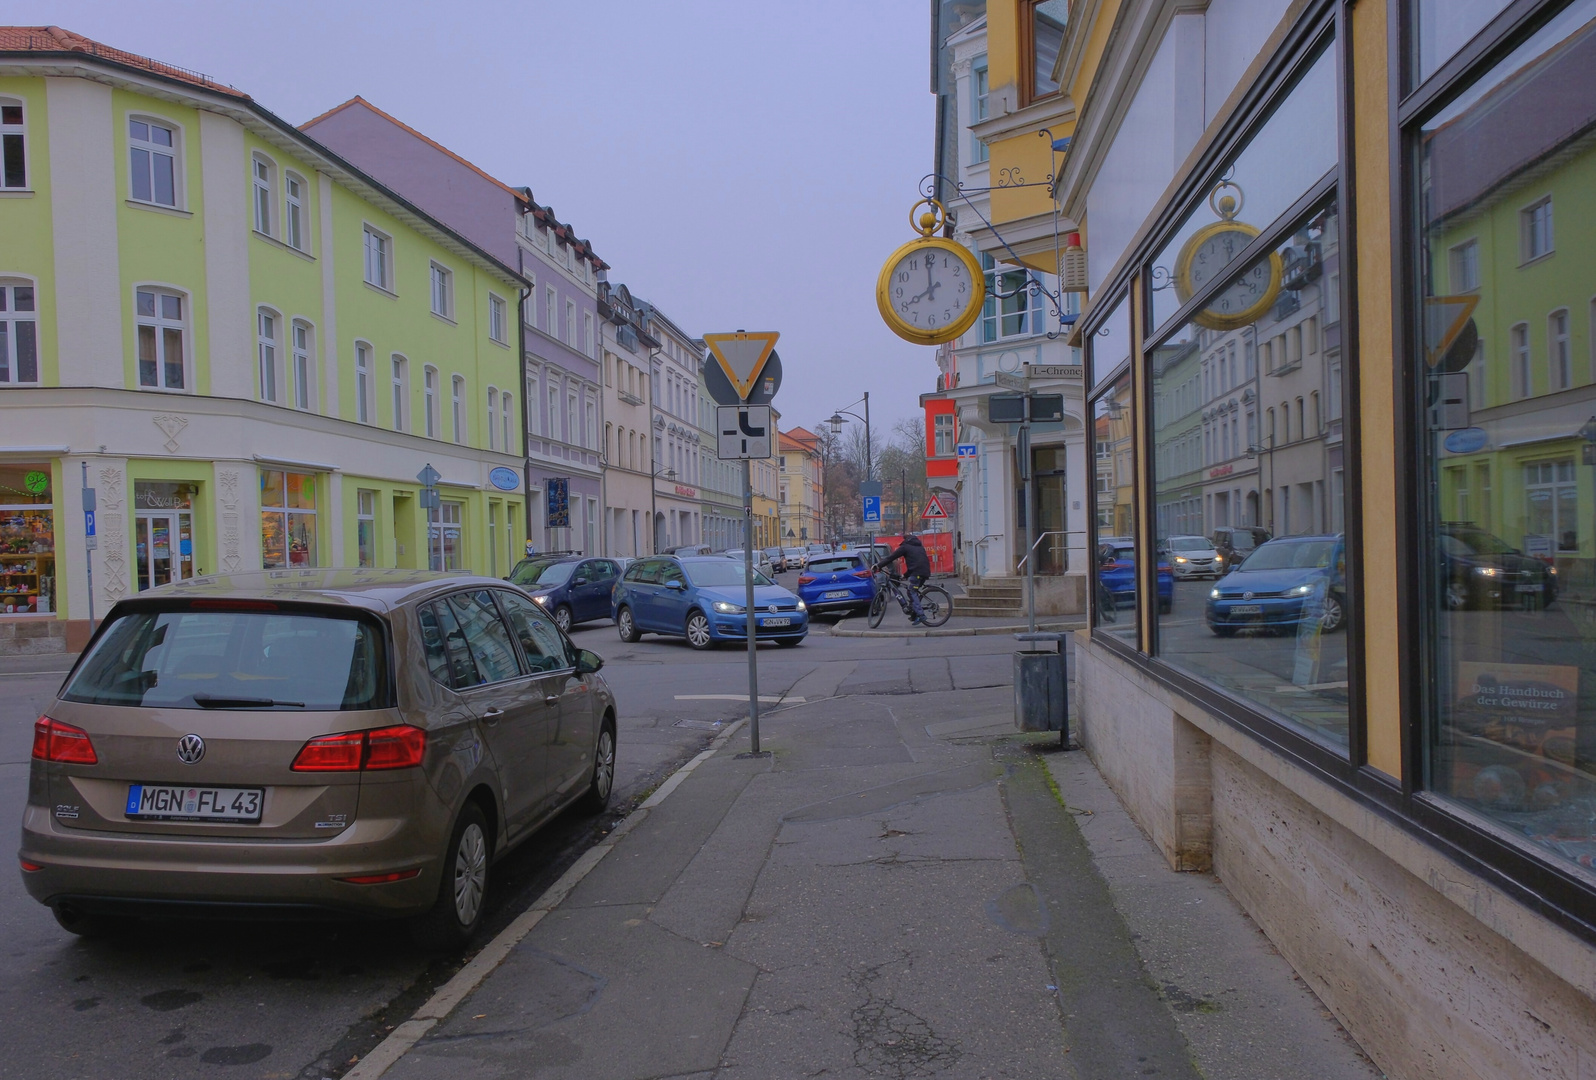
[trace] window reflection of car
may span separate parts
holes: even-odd
[[[1296,629],[1305,618],[1317,618],[1322,632],[1339,630],[1345,624],[1345,547],[1341,535],[1287,536],[1258,545],[1240,566],[1232,569],[1210,592],[1205,613],[1207,624],[1216,636],[1229,637],[1242,628]]]
[[[1504,606],[1545,607],[1555,602],[1558,581],[1556,568],[1543,560],[1525,554],[1499,538],[1473,525],[1451,523],[1440,526],[1439,545],[1445,581],[1442,602],[1450,610]]]
[[[1224,559],[1211,542],[1203,537],[1194,535],[1174,535],[1159,544],[1159,555],[1170,563],[1174,577],[1178,579],[1221,576]]]
[[[1223,561],[1223,573],[1228,573],[1247,558],[1257,547],[1272,539],[1268,530],[1255,526],[1221,526],[1214,530],[1210,538],[1214,548]]]
[[[1134,541],[1128,537],[1103,537],[1099,545],[1099,584],[1118,610],[1132,609],[1135,602],[1136,577]],[[1166,614],[1172,610],[1174,575],[1168,562],[1161,557],[1157,565],[1157,590],[1159,611]]]

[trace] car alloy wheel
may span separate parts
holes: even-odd
[[[460,925],[466,927],[474,924],[481,909],[487,878],[487,846],[484,832],[479,823],[472,821],[467,824],[458,844],[453,872],[453,897],[455,913]]]
[[[616,622],[620,639],[627,643],[635,643],[641,636],[635,625],[633,614],[629,607],[623,607],[617,613]]]
[[[1454,580],[1447,583],[1445,594],[1445,606],[1451,610],[1462,610],[1468,606],[1468,589],[1460,582]]]
[[[601,728],[595,749],[593,771],[589,787],[581,799],[581,809],[588,814],[598,814],[606,808],[613,787],[615,760],[615,731],[610,721],[606,720]]]
[[[1324,599],[1321,620],[1321,631],[1327,633],[1337,630],[1342,624],[1344,620],[1344,608],[1340,599],[1334,593],[1327,593]]]
[[[688,615],[685,632],[689,645],[696,650],[706,650],[711,648],[714,644],[708,619],[702,612],[694,611]]]
[[[570,633],[573,621],[572,612],[569,606],[562,604],[555,609],[554,620],[561,632]]]

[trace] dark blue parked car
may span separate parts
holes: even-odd
[[[573,625],[588,620],[611,617],[611,593],[620,576],[620,567],[614,559],[566,557],[536,562],[525,561],[512,572],[511,581],[524,589],[549,613],[562,631],[569,632]]]
[[[1287,536],[1261,544],[1211,590],[1205,611],[1207,624],[1216,636],[1227,637],[1244,628],[1296,629],[1304,618],[1318,618],[1321,631],[1330,632],[1345,624],[1345,552],[1343,538],[1337,535]]]
[[[1101,539],[1099,547],[1099,583],[1118,610],[1130,610],[1134,608],[1136,575],[1134,541],[1128,537],[1106,537]],[[1157,567],[1157,590],[1159,611],[1166,614],[1172,610],[1174,590],[1174,576],[1170,564],[1160,557]]]
[[[807,605],[810,612],[860,610],[868,610],[874,590],[869,560],[865,552],[846,552],[838,554],[811,555],[807,566],[797,579],[798,595]]]
[[[747,641],[745,566],[723,556],[687,557],[659,556],[641,559],[629,565],[612,592],[612,612],[622,641],[636,642],[644,632],[683,636],[694,649],[710,649],[722,641]],[[807,633],[807,605],[794,594],[755,571],[756,639],[790,647],[801,643]]]

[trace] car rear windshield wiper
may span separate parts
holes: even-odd
[[[304,702],[278,700],[264,697],[232,696],[195,693],[192,698],[200,708],[213,709],[246,708],[284,706],[304,708]]]

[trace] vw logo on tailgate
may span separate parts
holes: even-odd
[[[205,753],[205,744],[203,739],[195,733],[186,735],[179,740],[177,748],[177,756],[183,763],[192,765],[200,761]]]

